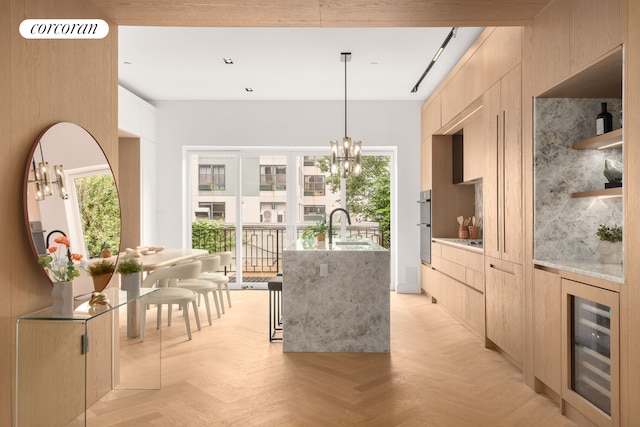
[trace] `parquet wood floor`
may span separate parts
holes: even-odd
[[[390,354],[373,354],[283,353],[281,343],[268,343],[268,295],[265,290],[232,291],[233,306],[210,326],[204,320],[202,331],[194,331],[193,341],[187,341],[182,318],[175,314],[172,327],[163,327],[162,360],[162,389],[153,391],[113,391],[91,408],[88,421],[89,426],[336,426],[535,427],[576,426],[561,414],[556,404],[525,386],[520,371],[494,351],[485,349],[481,340],[423,295],[391,293],[392,350]],[[154,322],[155,310],[151,310],[149,322]]]

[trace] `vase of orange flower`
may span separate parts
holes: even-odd
[[[85,268],[85,264],[82,254],[72,253],[70,249],[70,240],[65,236],[60,236],[53,241],[58,245],[52,246],[47,249],[48,255],[44,256],[39,259],[39,265],[48,270],[53,282],[52,297],[53,301],[52,308],[54,314],[71,315],[74,309],[73,298],[73,279],[80,276],[79,270]]]

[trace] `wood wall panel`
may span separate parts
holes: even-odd
[[[0,253],[0,347],[10,350],[0,352],[0,425],[12,425],[15,377],[13,373],[15,360],[15,322],[18,316],[51,305],[50,287],[33,258],[27,236],[22,210],[22,186],[23,172],[31,146],[42,131],[55,122],[64,121],[74,122],[87,129],[100,143],[113,165],[117,164],[117,26],[110,24],[110,34],[104,40],[24,40],[18,32],[19,23],[28,18],[99,18],[111,21],[91,3],[83,0],[0,0],[0,51],[6,54],[0,63],[0,136],[4,151],[0,159],[0,183],[3,189],[3,207],[0,217],[5,233]]]

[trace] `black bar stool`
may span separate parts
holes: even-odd
[[[277,332],[283,330],[282,325],[281,300],[282,287],[282,276],[271,278],[268,283],[269,297],[269,341],[282,341],[282,336],[276,336]]]

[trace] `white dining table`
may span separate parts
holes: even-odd
[[[137,258],[143,265],[143,269],[146,271],[151,271],[166,267],[187,261],[194,260],[208,254],[208,250],[200,249],[167,248],[159,252],[148,255],[143,255]]]

